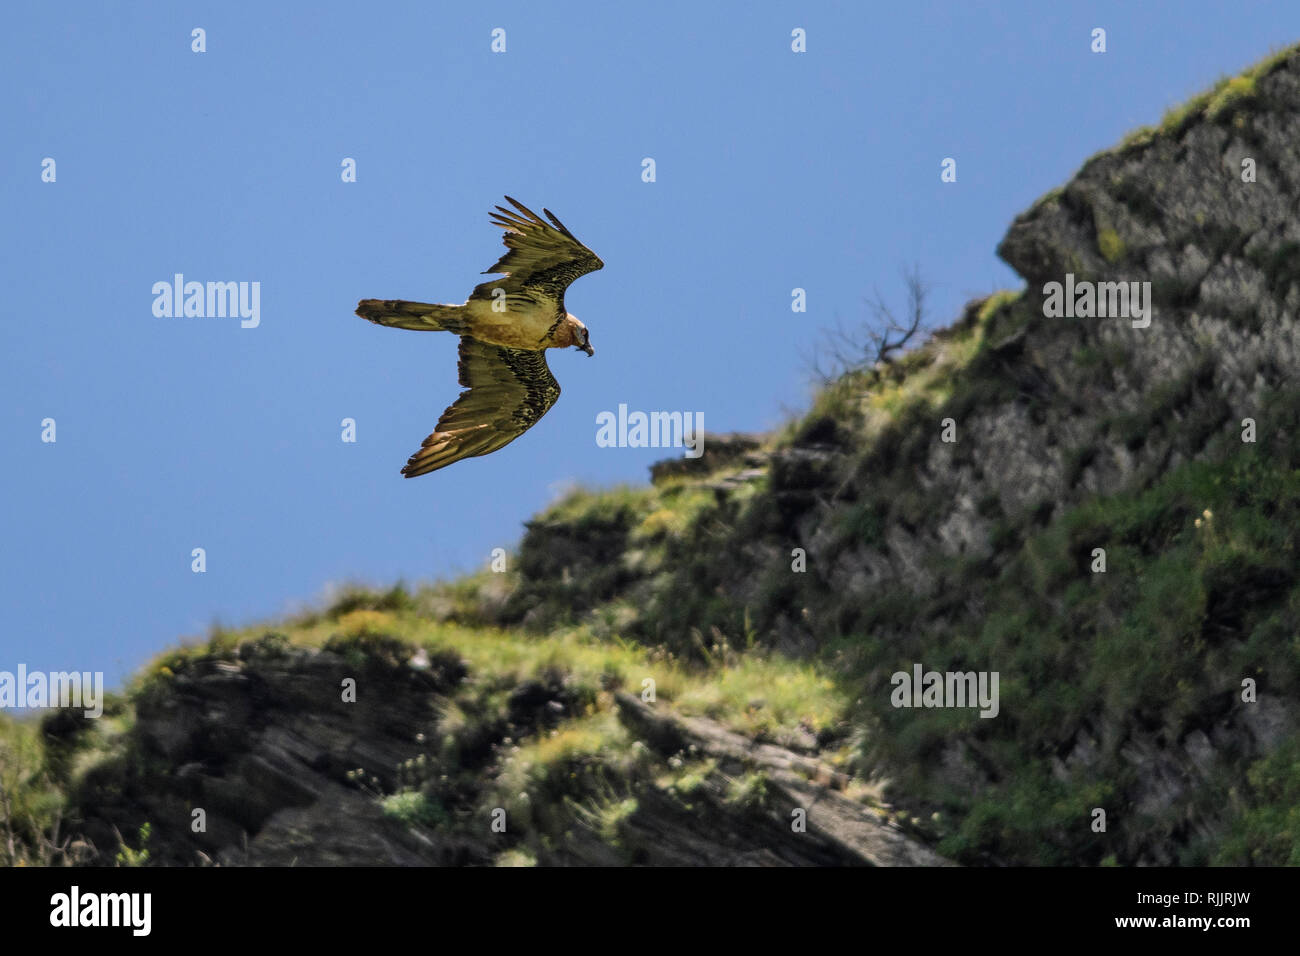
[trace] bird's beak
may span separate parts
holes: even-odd
[[[594,349],[589,345],[579,347],[580,350],[585,352],[589,357],[594,355]]]

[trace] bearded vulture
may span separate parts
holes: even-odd
[[[426,474],[465,458],[486,455],[508,444],[537,422],[555,403],[561,391],[545,361],[545,349],[574,346],[591,357],[594,353],[586,326],[564,308],[564,291],[576,278],[603,267],[603,261],[584,245],[545,207],[548,223],[513,198],[506,196],[514,211],[496,205],[492,223],[504,229],[505,255],[482,274],[501,274],[506,277],[478,284],[463,305],[431,304],[401,300],[360,300],[355,314],[378,325],[424,331],[448,331],[459,335],[459,381],[466,389],[444,413],[419,450],[411,456],[401,473],[408,478]]]

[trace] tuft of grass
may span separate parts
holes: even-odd
[[[541,523],[569,524],[581,531],[595,525],[605,525],[628,522],[630,516],[645,514],[656,498],[656,491],[653,486],[641,487],[619,485],[611,488],[597,490],[579,487],[571,489],[558,500],[543,511],[536,520]]]
[[[693,680],[680,690],[675,701],[678,710],[684,714],[703,716],[721,720],[742,734],[779,742],[800,732],[816,734],[832,729],[839,724],[849,703],[844,689],[816,663],[773,660],[765,655],[753,652],[740,658],[733,666],[714,671],[704,679]]]
[[[493,786],[495,804],[506,808],[508,817],[533,834],[561,835],[574,819],[575,809],[593,800],[609,802],[626,798],[631,780],[637,777],[642,750],[632,747],[630,737],[611,709],[571,721],[550,732],[511,746],[506,755],[504,765]]]
[[[326,617],[335,619],[358,610],[401,612],[411,610],[413,606],[413,599],[403,583],[399,582],[388,590],[380,591],[356,584],[349,584],[342,587],[325,612]]]
[[[978,323],[982,326],[987,326],[999,312],[1008,307],[1023,296],[1023,290],[1001,290],[992,294],[983,302],[978,313]],[[1056,190],[1057,194],[1062,190]]]
[[[0,714],[0,866],[45,865],[63,861],[54,843],[65,803],[56,779],[49,769],[38,722],[29,720],[16,720]]]
[[[499,867],[537,867],[537,858],[529,849],[521,847],[516,847],[503,852],[496,858],[495,865]]]
[[[405,790],[383,797],[381,803],[384,814],[409,826],[416,825],[434,828],[447,822],[448,814],[440,801],[419,791]]]
[[[709,778],[717,769],[717,760],[709,759],[684,764],[675,770],[666,784],[666,788],[683,801],[688,801],[705,787]]]
[[[1254,76],[1248,74],[1231,78],[1217,86],[1205,106],[1205,117],[1212,121],[1235,110],[1243,103],[1256,95],[1256,81]]]
[[[1161,136],[1176,138],[1202,117],[1211,121],[1230,118],[1257,96],[1257,81],[1277,69],[1300,49],[1300,44],[1295,44],[1271,53],[1256,64],[1234,77],[1221,77],[1212,87],[1167,110],[1157,127],[1143,126],[1127,134],[1116,149],[1104,151],[1100,155],[1146,146]]]
[[[696,486],[669,486],[659,496],[658,507],[652,511],[631,531],[630,540],[633,544],[640,544],[665,538],[681,538],[687,533],[699,516],[714,505],[714,495],[710,490]]]
[[[770,803],[767,774],[763,771],[754,771],[732,780],[729,786],[726,801],[730,805],[743,810],[754,811],[765,809]]]
[[[396,625],[396,619],[392,614],[376,610],[360,609],[351,611],[338,617],[337,630],[339,635],[350,639],[385,636],[392,633]]]
[[[392,670],[403,667],[412,655],[413,648],[410,642],[392,635],[386,630],[375,630],[379,622],[368,619],[349,630],[341,631],[327,639],[322,650],[345,657],[352,668],[362,669],[369,665],[376,665]],[[369,615],[377,612],[353,612]]]
[[[1163,115],[1158,128],[1159,133],[1172,138],[1177,138],[1199,118],[1214,94],[1214,90],[1199,93],[1185,101],[1167,109]],[[1227,81],[1220,79],[1220,84]]]
[[[598,798],[580,804],[576,803],[572,804],[575,818],[583,825],[596,834],[608,845],[617,847],[622,845],[622,825],[637,812],[639,805],[635,797],[626,797],[611,796],[604,798]]]
[[[143,867],[149,865],[151,853],[147,846],[150,840],[152,828],[150,822],[145,822],[139,829],[137,837],[140,849],[133,849],[123,839],[115,856],[115,864],[120,867]]]
[[[1099,252],[1108,263],[1114,263],[1122,259],[1126,252],[1126,245],[1114,228],[1103,228],[1097,232],[1097,244]]]
[[[1140,147],[1148,144],[1154,140],[1159,132],[1158,127],[1150,125],[1143,125],[1126,134],[1122,139],[1119,145],[1119,149],[1123,150]]]

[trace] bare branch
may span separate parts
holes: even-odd
[[[870,368],[891,362],[896,353],[907,348],[925,327],[926,305],[930,287],[923,278],[917,265],[902,269],[902,277],[907,299],[905,315],[901,320],[877,288],[873,290],[873,298],[865,301],[869,318],[854,329],[846,330],[837,322],[835,327],[822,332],[822,341],[805,361],[816,384],[824,387],[848,372]]]

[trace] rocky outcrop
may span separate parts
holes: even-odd
[[[350,662],[341,655],[288,647],[269,637],[226,658],[203,659],[182,673],[154,682],[137,702],[137,719],[127,757],[90,773],[77,797],[87,834],[97,847],[115,846],[115,833],[132,834],[142,822],[151,824],[154,862],[273,865],[308,864],[391,865],[485,861],[485,853],[457,842],[434,845],[385,817],[373,794],[395,790],[399,766],[422,751],[418,741],[435,727],[434,701],[464,676],[459,660],[443,659],[418,669],[397,658]],[[343,700],[344,680],[358,681],[356,702]]]
[[[704,444],[704,452],[697,458],[686,457],[666,459],[651,466],[651,479],[653,483],[659,483],[673,477],[700,477],[743,464],[756,468],[762,464],[763,456],[757,453],[761,444],[761,437],[741,434],[709,435]]]
[[[486,721],[460,753],[461,766],[479,777],[474,786],[437,788],[445,822],[398,819],[384,810],[384,796],[403,791],[404,767],[438,763],[448,701],[469,675],[459,659],[412,652],[397,641],[378,639],[350,651],[318,651],[284,645],[271,636],[222,656],[205,656],[153,684],[140,696],[135,727],[125,754],[88,775],[75,797],[82,831],[96,847],[110,847],[148,822],[151,863],[177,865],[491,865],[516,842],[514,832],[492,829],[492,755],[507,751],[511,742],[562,724],[574,707],[562,680],[521,682],[506,698],[500,716]],[[570,865],[941,865],[945,862],[880,809],[843,795],[848,778],[808,755],[770,744],[756,744],[708,719],[676,717],[664,704],[654,708],[620,692],[617,705],[624,724],[655,758],[646,773],[626,783],[632,809],[619,820],[617,839],[575,816],[568,840],[540,852],[537,863]],[[686,759],[705,769],[686,799],[661,773]],[[743,777],[755,781],[755,793],[737,801],[736,785]],[[355,681],[355,700],[345,699],[347,681]]]
[[[913,837],[907,835],[887,817],[841,795],[852,778],[812,758],[773,745],[755,742],[703,718],[684,718],[656,709],[623,692],[616,696],[621,718],[642,739],[665,756],[688,751],[699,757],[717,759],[720,776],[762,769],[768,798],[763,817],[773,825],[757,829],[748,845],[763,847],[760,853],[786,863],[828,863],[885,866],[941,866],[949,863]],[[711,780],[710,795],[717,803],[725,789]],[[673,842],[674,834],[665,832],[656,841]],[[796,818],[805,829],[789,830]]]
[[[666,561],[645,573],[624,558],[627,586],[608,600],[631,597],[629,629],[642,640],[698,655],[705,634],[716,644],[756,639],[781,652],[802,657],[856,641],[854,687],[861,687],[861,722],[878,740],[865,749],[887,774],[910,778],[897,797],[920,808],[953,807],[1036,775],[1072,795],[1109,792],[1126,829],[1106,845],[1046,827],[1053,852],[1025,859],[1165,863],[1201,858],[1223,834],[1226,790],[1215,807],[1205,788],[1237,776],[1300,730],[1300,671],[1269,635],[1294,629],[1297,580],[1292,537],[1235,545],[1192,524],[1213,496],[1266,526],[1290,511],[1290,479],[1300,456],[1300,54],[1292,47],[1086,163],[1076,176],[1014,221],[997,251],[1026,281],[1026,290],[971,303],[953,326],[896,363],[848,375],[825,392],[812,412],[732,489],[714,482],[718,503],[667,549]],[[1084,711],[1049,726],[1017,726],[1016,712],[903,754],[892,742],[914,717],[888,707],[888,674],[905,663],[934,657],[1007,669],[1029,699],[1073,696],[1083,673],[1093,674]],[[1150,315],[1058,317],[1048,305],[1049,283],[1137,283]],[[1156,585],[1145,579],[1184,566],[1182,636],[1169,646],[1166,676],[1136,677],[1167,625],[1137,608]],[[1086,596],[1102,580],[1089,565],[1098,547],[1127,555],[1098,599]],[[1054,628],[1053,619],[1071,620],[1072,636],[1043,638],[1047,660],[1023,660],[1017,647]],[[976,859],[1017,859],[1019,841],[980,836]],[[1110,663],[1111,691],[1091,649],[1112,644],[1120,631],[1133,649]],[[1239,685],[1269,674],[1269,699],[1243,707]]]

